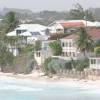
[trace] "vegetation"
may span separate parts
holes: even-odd
[[[56,74],[56,73],[61,71],[59,70],[71,70],[72,69],[72,65],[70,61],[66,61],[61,59],[55,58],[47,58],[44,62],[43,67],[44,65],[44,70],[47,75],[52,74]]]
[[[44,65],[44,71],[46,75],[55,74],[56,74],[62,71],[62,72],[65,71],[75,69],[77,71],[84,71],[84,69],[89,67],[89,63],[88,59],[75,61],[68,61],[56,58],[47,58],[44,62],[43,67]]]
[[[89,67],[89,60],[87,59],[83,60],[80,60],[76,61],[76,65],[75,69],[78,71],[84,71],[84,69]]]
[[[86,29],[82,28],[80,28],[80,30],[78,31],[81,31],[77,34],[78,36],[78,37],[76,41],[77,47],[80,51],[84,53],[84,57],[87,58],[86,53],[87,52],[91,51],[93,48],[93,44],[94,46],[93,42],[94,43],[90,36],[88,35]]]
[[[4,28],[3,32],[6,33],[10,32],[14,30],[18,24],[18,20],[17,20],[14,12],[9,12],[5,15],[3,23],[4,24]]]
[[[41,50],[41,41],[36,41],[35,43],[34,50],[36,51]]]
[[[4,72],[7,65],[8,66],[9,66],[13,64],[13,60],[14,58],[12,54],[12,53],[9,52],[5,43],[1,41],[0,42],[0,67],[2,72]]]
[[[94,50],[94,52],[96,56],[100,56],[100,45],[99,47],[95,47]]]
[[[94,21],[94,17],[91,11],[87,10],[84,10],[82,6],[78,3],[76,4],[75,5],[74,9],[71,9],[70,11],[70,15],[72,18],[72,19],[76,20],[74,19],[79,19],[77,20],[81,19],[85,19],[90,21]],[[87,18],[84,18],[85,17]]]
[[[53,52],[54,56],[58,56],[61,55],[62,51],[62,49],[61,44],[59,40],[56,41],[52,42],[49,44],[49,45]]]

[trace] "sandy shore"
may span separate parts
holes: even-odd
[[[90,88],[88,87],[93,88],[100,88],[100,80],[86,80],[82,79],[80,80],[78,79],[66,78],[62,77],[64,78],[59,78],[56,76],[55,76],[51,78],[46,77],[48,76],[43,76],[44,74],[40,72],[34,72],[31,74],[23,75],[25,74],[18,74],[16,75],[12,73],[1,73],[0,71],[0,79],[4,80],[2,79],[7,79],[22,80],[27,80],[28,82],[28,80],[34,83],[35,85],[35,83],[38,84],[55,84],[64,86],[68,86],[81,87],[86,87]]]

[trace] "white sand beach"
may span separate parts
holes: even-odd
[[[0,72],[0,80],[15,80],[16,81],[17,80],[25,82],[23,81],[28,82],[30,82],[34,84],[53,84],[65,86],[77,87],[92,88],[100,88],[100,80],[88,80],[90,79],[86,80],[82,79],[81,80],[77,79],[67,78],[63,77],[65,78],[59,78],[56,76],[55,76],[51,78],[46,77],[48,76],[43,76],[44,74],[40,72],[35,72],[37,71],[33,72],[34,73],[25,75],[23,74],[18,74],[16,75],[12,73],[4,73]]]

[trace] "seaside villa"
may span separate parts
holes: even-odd
[[[77,36],[76,34],[71,34],[67,36],[61,39],[60,38],[62,49],[62,54],[59,56],[56,57],[61,59],[68,60],[73,60],[71,59],[75,60],[79,60],[82,59],[80,60],[84,59],[84,53],[80,52],[81,51],[77,49],[77,46],[75,40],[76,42]],[[52,51],[49,46],[49,43],[54,41],[50,40],[45,40],[47,41],[42,41],[42,49],[39,51],[37,51],[33,54],[35,55],[35,59],[36,59],[39,65],[41,65],[46,58],[50,57],[54,57]],[[91,29],[88,33],[94,41],[95,42],[99,40],[100,40],[100,29],[96,28],[98,29]],[[86,52],[87,57],[89,58],[94,56],[94,53],[92,52]]]

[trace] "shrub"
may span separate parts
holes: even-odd
[[[100,47],[96,47],[94,50],[96,56],[100,56]]]
[[[61,55],[62,51],[62,49],[61,44],[59,40],[53,42],[52,41],[49,45],[53,52],[53,56],[54,55],[56,56]]]
[[[46,74],[52,73],[50,74],[55,74],[61,70],[68,70],[72,69],[72,65],[70,61],[66,61],[61,59],[55,58],[47,58],[44,62],[44,70]]]
[[[89,60],[87,59],[85,60],[81,60],[77,61],[76,68],[77,71],[82,71],[86,68],[89,67]]]

